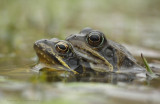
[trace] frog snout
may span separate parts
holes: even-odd
[[[41,44],[46,43],[47,43],[47,39],[42,39],[40,40],[39,40],[35,42],[33,47],[36,48],[42,47],[41,46]]]

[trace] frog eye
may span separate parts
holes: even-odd
[[[96,47],[100,46],[103,42],[103,37],[102,33],[101,33],[97,31],[93,31],[95,32],[90,32],[87,37],[87,40],[88,44],[94,47]]]
[[[58,42],[55,46],[57,52],[58,52],[62,54],[63,54],[67,53],[69,49],[69,45],[67,43],[63,42]]]

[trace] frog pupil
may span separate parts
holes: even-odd
[[[97,47],[100,45],[101,45],[102,41],[103,43],[103,38],[101,33],[96,31],[89,33],[87,37],[87,41],[90,46]]]
[[[65,50],[67,48],[63,45],[61,43],[58,47],[62,50]]]
[[[68,50],[68,45],[64,43],[60,42],[58,43],[57,43],[55,47],[57,51],[58,52],[62,54],[65,54]]]
[[[91,35],[90,38],[91,41],[99,41],[99,36],[94,34],[95,35]]]

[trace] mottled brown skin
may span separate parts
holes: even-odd
[[[55,38],[54,38],[50,40],[46,39],[39,40],[34,43],[34,48],[39,59],[39,64],[42,64],[44,68],[47,68],[51,70],[49,71],[57,71],[55,70],[65,71],[74,72],[76,74],[77,72],[82,73],[81,70],[82,69],[80,64],[80,60],[79,59],[73,51],[73,49],[70,43],[66,41],[62,40],[59,40]]]
[[[88,68],[89,67],[90,67],[94,70],[98,71],[99,72],[113,72],[132,73],[146,73],[146,69],[137,64],[136,60],[135,59],[127,49],[121,45],[115,42],[108,39],[106,39],[105,35],[101,32],[97,30],[94,30],[90,28],[85,28],[78,34],[74,34],[66,38],[67,41],[71,43],[76,54],[89,64]]]
[[[39,64],[41,67],[37,70],[39,71],[44,68],[47,69],[47,73],[49,70],[49,75],[51,73],[50,72],[61,71],[73,72],[76,78],[76,80],[83,81],[98,81],[105,82],[109,80],[112,82],[119,81],[131,81],[135,78],[135,74],[131,74],[134,73],[141,73],[141,72],[145,73],[145,72],[144,68],[138,65],[132,55],[122,46],[117,43],[114,42],[106,39],[103,33],[96,30],[93,30],[89,28],[84,28],[79,34],[75,34],[71,36],[69,36],[66,40],[68,41],[60,40],[54,38],[50,40],[46,39],[39,40],[35,42],[34,47],[34,48],[39,59],[39,63],[37,64],[35,69],[39,68]],[[94,42],[90,41],[89,43],[87,39],[87,38],[89,32],[99,32],[102,37],[98,40],[98,38],[90,36],[94,39],[99,41]],[[109,72],[121,72],[119,73],[111,73]]]
[[[74,80],[78,81],[83,79],[83,81],[89,80],[92,76],[90,75],[94,75],[93,77],[95,78],[95,74],[97,77],[97,73],[89,67],[85,67],[90,65],[87,63],[82,64],[81,61],[82,62],[81,58],[77,56],[73,49],[71,44],[69,42],[61,40],[59,40],[55,38],[54,38],[50,40],[46,39],[39,40],[34,43],[34,48],[39,59],[38,64],[33,68],[34,72],[35,70],[39,72],[39,71],[44,70],[42,71],[47,71],[47,76],[49,77],[49,81],[51,79],[55,79],[51,76],[54,75],[56,75],[57,72],[63,73],[65,71],[70,72],[72,73],[68,73],[68,75],[67,80]],[[64,48],[64,51],[57,48],[57,45],[64,45],[65,47],[69,47],[68,48],[67,52]],[[73,75],[74,73],[74,77]],[[71,76],[71,79],[70,78]]]

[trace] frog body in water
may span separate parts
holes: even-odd
[[[89,63],[90,67],[94,70],[100,72],[111,72],[130,73],[146,73],[146,69],[141,66],[137,64],[136,60],[126,48],[119,44],[106,38],[104,34],[101,32],[97,30],[94,30],[90,28],[85,28],[77,34],[73,34],[66,38],[66,41],[70,42],[73,46],[73,48],[75,51],[75,53],[85,61]]]
[[[79,58],[76,55],[73,51],[73,49],[70,43],[66,41],[62,40],[58,40],[57,38],[54,38],[50,40],[46,39],[39,40],[34,43],[34,48],[39,59],[38,64],[36,65],[42,66],[39,68],[35,70],[39,70],[38,71],[44,68],[46,68],[51,71],[66,71],[76,73],[82,73],[80,62]]]
[[[47,72],[47,81],[53,81],[65,78],[67,77],[63,75],[64,71],[65,71],[69,72],[67,78],[68,81],[98,81],[105,82],[113,80],[117,81],[117,80],[130,81],[132,80],[134,76],[133,75],[125,74],[119,74],[103,72],[99,72],[94,70],[90,67],[89,62],[84,60],[76,54],[75,50],[74,50],[72,45],[68,42],[67,41],[59,40],[55,38],[54,38],[50,40],[46,39],[39,40],[35,42],[34,47],[34,48],[39,59],[38,64],[33,68],[34,72],[35,70],[39,72],[42,71]],[[58,72],[60,72],[60,74],[58,73],[58,77],[57,75],[57,71]],[[108,67],[107,65],[103,65],[103,66]],[[56,77],[56,79],[54,78],[52,77]],[[100,65],[102,65],[101,63]]]
[[[106,38],[102,32],[95,30],[90,29],[92,28],[85,28],[78,34],[74,34],[66,38],[66,40],[59,40],[55,38],[48,40],[49,39],[44,39],[36,41],[34,45],[34,48],[39,59],[39,63],[35,66],[41,66],[37,68],[34,68],[39,71],[44,68],[51,72],[64,71],[74,73],[77,79],[81,79],[88,80],[88,79],[97,80],[97,78],[104,79],[110,79],[110,77],[115,79],[130,80],[134,79],[136,74],[142,73],[143,75],[139,77],[146,77],[146,73],[145,69],[136,63],[136,61],[132,55],[121,45],[117,43],[107,39]]]
[[[60,40],[56,38],[54,38],[50,40],[47,39],[43,39],[39,40],[34,43],[34,48],[39,59],[38,64],[35,65],[32,70],[38,72],[43,71],[47,71],[47,75],[49,75],[50,76],[52,72],[55,73],[60,72],[60,75],[62,72],[62,74],[67,71],[69,75],[69,77],[75,75],[73,76],[77,79],[75,80],[80,80],[82,77],[87,76],[85,77],[90,77],[90,74],[95,74],[95,71],[89,68],[84,68],[87,66],[89,66],[87,62],[84,67],[81,63],[82,62],[81,58],[77,56],[73,49],[73,46],[68,42],[64,40]],[[89,72],[89,76],[88,74]]]

